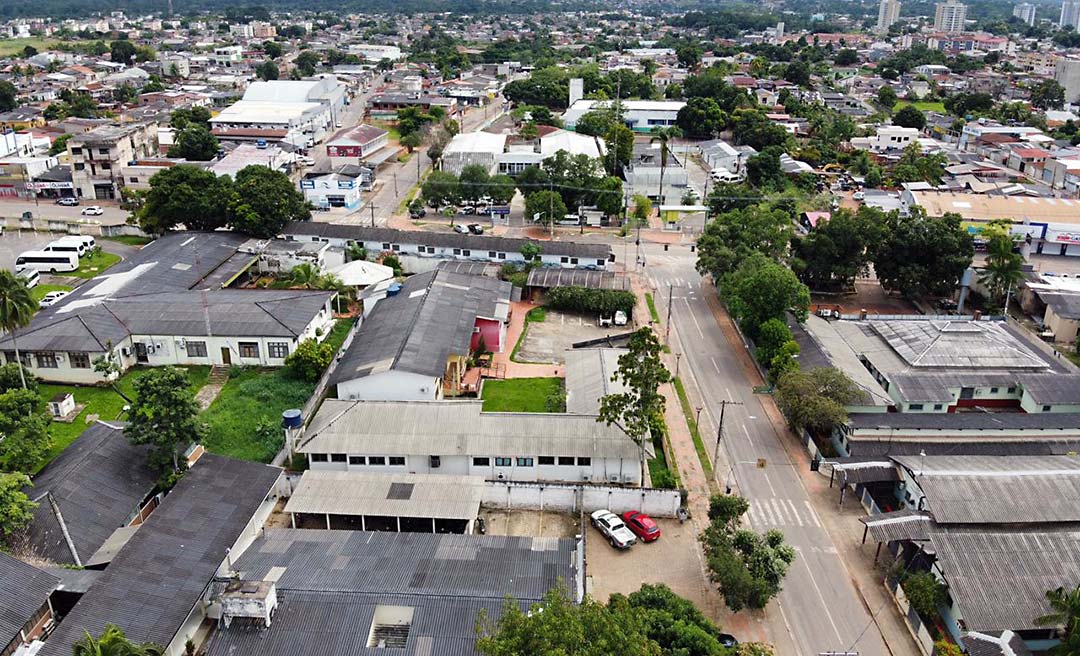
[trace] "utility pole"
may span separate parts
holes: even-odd
[[[395,194],[395,198],[399,196],[399,194],[397,182],[397,174],[395,170],[393,173],[393,181]]]
[[[554,226],[555,218],[553,214],[553,195],[549,194],[549,238],[552,242],[554,239]],[[549,180],[549,192],[553,192],[552,184]]]
[[[719,452],[723,434],[723,429],[726,405],[744,405],[740,402],[731,401],[726,399],[721,399],[721,409],[717,433],[715,449],[713,461],[714,464],[718,462]],[[730,477],[726,487],[726,493],[731,494]],[[734,464],[732,464],[729,476],[733,470]],[[714,473],[717,470],[714,465]]]
[[[673,298],[673,283],[669,283],[669,295],[667,311],[665,334],[665,343],[669,343]]]
[[[372,200],[369,204],[370,213],[371,217],[371,227],[373,228],[376,226],[375,221],[375,217],[374,210],[376,208],[372,198]]]

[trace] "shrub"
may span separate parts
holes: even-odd
[[[296,378],[310,382],[318,381],[334,357],[334,348],[326,343],[321,343],[313,339],[308,339],[300,343],[295,350],[286,357],[285,364],[289,371],[290,375]]]
[[[632,312],[636,298],[632,292],[615,290],[597,289],[591,289],[580,287],[555,287],[546,292],[546,304],[553,309],[587,313],[612,314],[617,311],[621,310],[629,316]]]
[[[946,600],[945,587],[932,573],[923,571],[911,574],[904,579],[901,584],[905,594],[915,610],[923,619],[928,620],[938,615],[938,607]]]
[[[673,473],[667,468],[659,469],[652,474],[652,485],[654,488],[667,489],[674,489],[676,486],[676,481]]]

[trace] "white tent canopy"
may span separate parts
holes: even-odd
[[[346,285],[356,287],[364,287],[393,278],[394,274],[393,269],[383,265],[362,260],[355,260],[334,268],[328,272],[340,279]]]

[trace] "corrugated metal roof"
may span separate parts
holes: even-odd
[[[291,513],[426,518],[471,520],[477,517],[485,486],[483,477],[396,473],[390,474],[359,472],[308,470],[302,476],[286,505],[285,512]]]
[[[900,510],[861,518],[860,521],[867,527],[869,536],[876,542],[890,542],[900,540],[906,540],[923,541],[929,539],[929,533],[935,526],[933,520],[928,514],[909,510]]]
[[[313,420],[298,450],[302,453],[339,453],[389,455],[432,455],[525,456],[536,455],[602,457],[638,459],[639,448],[619,427],[597,421],[597,416],[555,413],[483,413],[480,401],[351,401],[327,399]]]
[[[565,351],[566,390],[567,394],[566,404],[568,413],[595,415],[599,414],[600,400],[604,395],[624,393],[627,388],[620,380],[612,380],[618,368],[618,358],[629,351],[625,349],[592,348],[594,349],[569,349]]]
[[[205,453],[185,475],[112,562],[98,581],[78,602],[45,644],[40,656],[70,656],[72,645],[88,633],[97,636],[109,622],[118,625],[132,641],[168,645],[201,596],[224,558],[280,476],[281,469]]]
[[[532,269],[529,273],[526,284],[530,287],[544,288],[567,287],[577,287],[626,291],[630,290],[630,282],[627,276],[608,271],[581,269],[571,269],[551,267],[539,267]]]
[[[59,583],[57,578],[39,569],[0,552],[0,644],[7,645],[46,602],[49,596]]]

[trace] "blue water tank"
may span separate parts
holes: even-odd
[[[390,297],[395,296],[399,294],[402,288],[401,284],[396,282],[389,285],[387,289],[387,296]]]
[[[297,409],[288,409],[282,412],[282,426],[287,429],[291,429],[300,428],[303,424],[303,420],[301,410]]]

